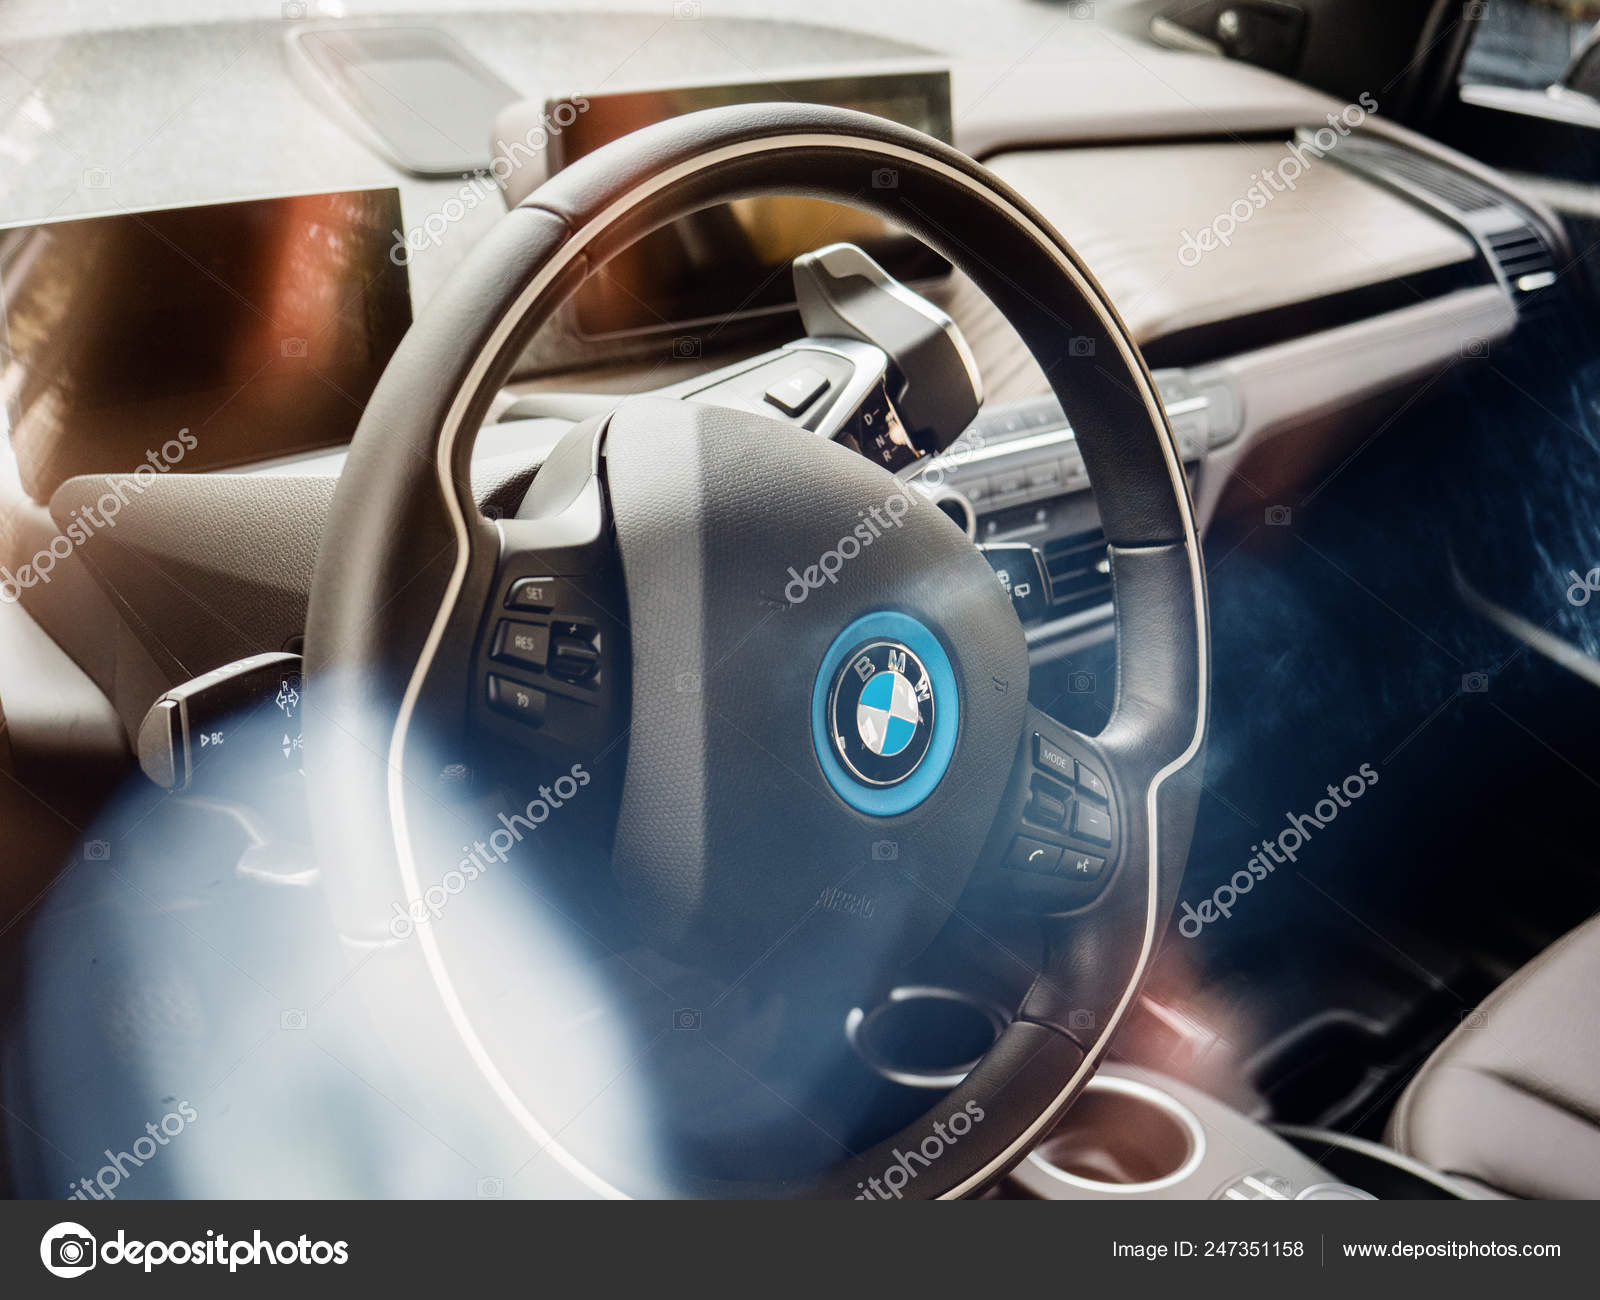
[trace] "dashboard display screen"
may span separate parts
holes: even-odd
[[[26,490],[42,501],[72,474],[132,472],[156,454],[167,469],[205,470],[347,442],[382,371],[411,321],[408,273],[388,256],[400,218],[398,193],[390,189],[276,198],[66,220],[0,230],[0,380],[4,418]],[[181,465],[167,464],[161,448],[182,448]]]
[[[760,197],[709,209],[655,232],[622,252],[583,285],[575,300],[579,331],[590,336],[675,330],[737,317],[781,312],[794,306],[788,265],[795,256],[832,242],[856,242],[898,279],[916,282],[945,274],[949,264],[919,241],[859,210],[803,197]],[[952,133],[949,76],[944,72],[914,71],[784,80],[779,82],[680,87],[593,95],[551,102],[545,120],[565,123],[579,105],[575,119],[549,135],[551,172],[632,131],[667,118],[712,107],[785,100],[833,105],[881,115],[948,142]]]

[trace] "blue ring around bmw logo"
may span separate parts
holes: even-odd
[[[892,816],[911,811],[933,792],[949,767],[959,729],[959,700],[953,666],[936,636],[916,618],[882,610],[856,619],[833,639],[819,666],[812,693],[812,735],[817,760],[830,786],[852,808],[872,816]]]

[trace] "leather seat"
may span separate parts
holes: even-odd
[[[1389,1128],[1390,1145],[1440,1170],[1504,1195],[1534,1198],[1600,1198],[1600,917],[1595,917],[1564,937],[1506,981],[1436,1050],[1402,1096]]]

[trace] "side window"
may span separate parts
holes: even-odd
[[[1476,24],[1461,66],[1460,83],[1463,90],[1474,87],[1494,87],[1541,92],[1560,83],[1566,70],[1600,21],[1600,0],[1476,0],[1467,6],[1467,16]]]

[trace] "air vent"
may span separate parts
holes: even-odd
[[[1502,206],[1504,201],[1499,195],[1454,168],[1411,150],[1377,140],[1347,140],[1338,148],[1337,155],[1358,165],[1365,164],[1394,180],[1422,190],[1462,213],[1482,211]]]
[[[1506,281],[1521,299],[1548,287],[1556,281],[1554,264],[1548,249],[1535,232],[1525,224],[1510,229],[1488,234],[1485,238],[1488,253],[1499,268]]]
[[[1054,539],[1044,546],[1044,556],[1051,580],[1053,599],[1051,617],[1063,617],[1110,603],[1112,586],[1105,538],[1102,531],[1097,528]]]
[[[1351,138],[1342,143],[1332,156],[1348,167],[1396,189],[1452,218],[1477,244],[1509,288],[1523,311],[1536,305],[1531,299],[1556,283],[1557,275],[1550,251],[1521,208],[1509,197],[1444,162],[1383,140]]]

